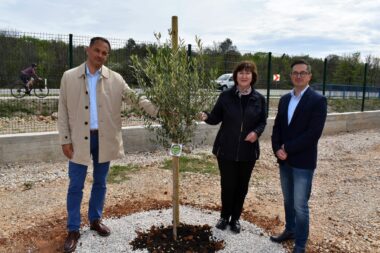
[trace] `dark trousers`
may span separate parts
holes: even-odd
[[[218,163],[221,179],[221,196],[222,204],[221,217],[226,219],[237,220],[239,219],[242,211],[245,198],[248,191],[248,187],[252,171],[254,167],[256,161],[231,161],[225,160],[218,158]]]
[[[20,74],[20,78],[26,86],[26,84],[27,84],[30,79],[30,77],[22,73]]]

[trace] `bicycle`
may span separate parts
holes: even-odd
[[[39,98],[43,98],[49,95],[49,89],[47,85],[47,79],[37,79],[31,78],[30,88],[29,92],[26,91],[26,87],[24,83],[21,80],[16,82],[16,84],[12,87],[11,88],[11,95],[16,98],[21,98],[27,95],[31,95],[32,89],[34,94],[34,95],[38,97]]]

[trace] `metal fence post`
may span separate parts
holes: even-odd
[[[365,95],[366,91],[366,87],[367,79],[366,81],[368,67],[368,63],[365,63],[364,74],[363,86],[362,97],[362,103],[361,110],[363,113],[364,109]]]
[[[69,34],[69,53],[68,51],[69,55],[69,69],[73,68],[73,34]]]
[[[270,85],[272,81],[272,77],[271,74],[272,70],[271,68],[272,54],[270,51],[268,54],[268,62],[267,79],[267,106],[266,111],[267,109],[267,115],[269,115],[269,111],[270,95]]]
[[[191,44],[188,44],[187,53],[188,61],[190,61],[192,55],[192,51],[191,46],[192,48]]]
[[[327,70],[327,58],[324,59],[324,63],[323,78],[323,87],[322,89],[324,97],[325,95],[326,86]]]

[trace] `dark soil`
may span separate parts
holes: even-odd
[[[195,252],[204,253],[213,253],[224,248],[224,240],[216,241],[212,234],[211,227],[208,225],[193,225],[181,224],[177,229],[177,240],[174,240],[173,233],[173,226],[158,226],[160,227],[152,226],[148,231],[144,232],[136,231],[137,235],[136,239],[129,243],[133,246],[133,250],[140,249],[146,249],[150,252],[155,253],[169,253],[180,252],[191,253]]]

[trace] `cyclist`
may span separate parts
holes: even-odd
[[[20,78],[23,82],[25,86],[27,95],[28,94],[30,94],[30,92],[32,84],[32,78],[40,80],[42,80],[42,78],[38,77],[37,72],[36,74],[37,65],[36,63],[32,63],[31,66],[28,67],[22,70],[20,74]]]

